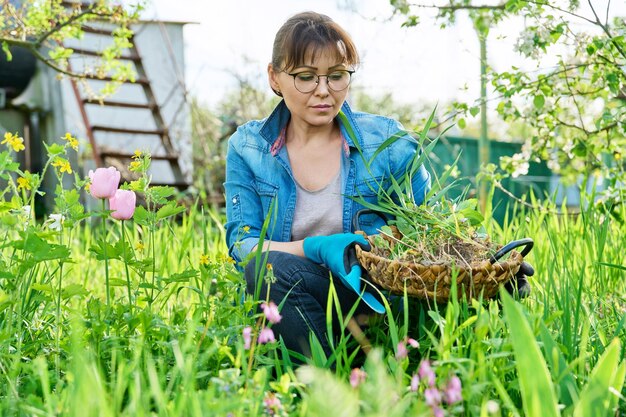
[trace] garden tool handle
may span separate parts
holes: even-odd
[[[357,265],[358,266],[362,267],[361,266],[356,254],[356,246],[352,246],[347,252],[347,258],[348,270],[351,270],[353,266]]]
[[[371,209],[365,208],[357,211],[353,217],[352,222],[353,230],[356,231],[360,230],[359,225],[359,220],[362,215],[369,214],[375,214],[377,215],[385,221],[385,223],[388,223],[390,219],[389,218],[384,212],[378,211]]]
[[[493,255],[491,256],[489,260],[491,264],[496,262],[506,254],[512,250],[521,246],[525,248],[521,251],[521,255],[524,256],[530,252],[534,245],[533,239],[529,238],[524,238],[517,240],[513,241],[504,246]]]

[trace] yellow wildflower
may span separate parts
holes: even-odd
[[[219,258],[220,261],[226,264],[234,264],[236,263],[234,259],[228,255],[222,254]]]
[[[138,251],[143,251],[145,248],[144,244],[140,241],[138,241],[135,246],[135,249]]]
[[[250,229],[250,227],[246,225],[246,226],[243,227],[243,232],[245,233],[249,233]]]
[[[133,158],[139,158],[143,155],[142,154],[141,150],[137,149],[134,152]]]
[[[141,161],[135,160],[130,163],[130,167],[129,167],[131,171],[136,171],[140,169],[141,165]]]
[[[63,139],[67,141],[70,146],[71,147],[75,150],[77,151],[78,149],[78,140],[75,138],[68,132],[68,134],[67,132],[63,138]]]
[[[56,159],[52,164],[53,167],[58,167],[61,173],[66,172],[69,174],[72,174],[72,169],[70,164],[69,161],[63,158],[56,158]]]
[[[209,259],[208,255],[204,254],[200,256],[200,260],[199,263],[202,265],[208,265],[209,263]]]
[[[267,263],[266,267],[268,272],[274,271],[273,270],[273,265],[271,263]]]
[[[32,189],[32,185],[30,181],[30,179],[23,177],[18,177],[17,180],[18,185],[17,188],[19,190],[21,189],[30,190]]]
[[[0,144],[6,144],[12,148],[16,152],[18,152],[25,149],[25,147],[23,143],[24,142],[23,138],[19,137],[16,132],[14,135],[9,132],[4,133],[4,139]]]

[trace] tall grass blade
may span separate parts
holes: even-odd
[[[531,328],[521,309],[507,292],[503,288],[500,293],[506,320],[509,326],[509,334],[513,347],[516,360],[516,366],[518,373],[525,417],[555,417],[559,416],[558,406],[553,384],[550,378],[546,364]]]
[[[589,381],[581,392],[580,399],[574,410],[574,417],[586,417],[590,416],[599,417],[607,417],[616,415],[614,410],[618,397],[616,393],[621,392],[624,383],[624,379],[626,372],[626,362],[622,361],[620,365],[621,346],[619,339],[614,339],[599,360],[596,366],[591,373]]]

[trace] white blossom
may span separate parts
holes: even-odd
[[[47,227],[52,230],[61,231],[62,227],[62,224],[65,219],[65,217],[61,214],[51,214],[48,219],[46,223],[47,223]]]

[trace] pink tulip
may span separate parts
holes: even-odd
[[[115,167],[109,167],[107,168],[98,168],[94,171],[90,169],[89,173],[89,177],[91,181],[90,192],[93,197],[102,199],[107,198],[112,198],[119,185],[121,174]]]
[[[113,210],[111,214],[112,217],[118,220],[126,220],[131,219],[133,215],[135,210],[136,200],[136,195],[133,191],[127,190],[123,190],[119,189],[115,191],[114,196],[109,199],[110,210]]]

